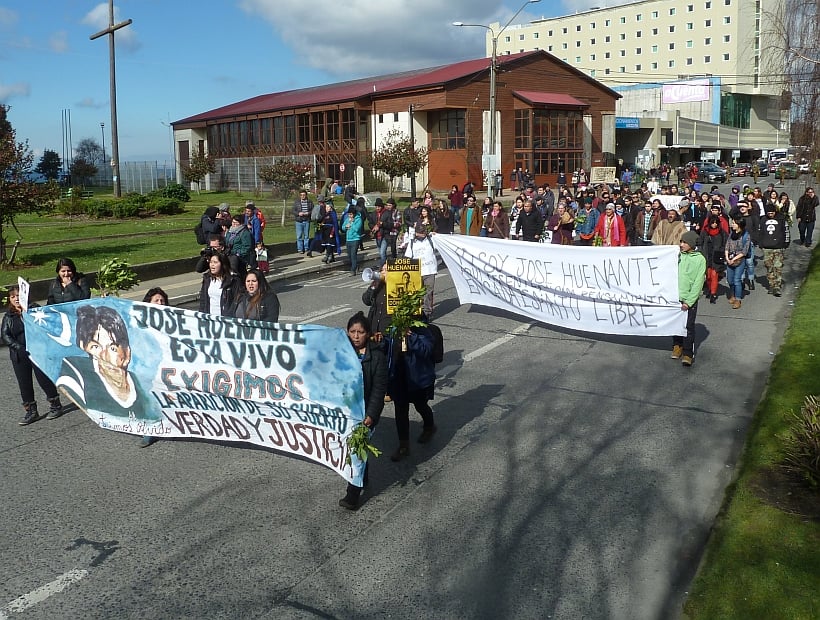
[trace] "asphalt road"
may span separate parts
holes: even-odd
[[[412,457],[396,465],[385,456],[374,461],[363,507],[353,514],[336,506],[346,487],[342,478],[314,464],[269,452],[194,441],[167,440],[139,450],[137,437],[101,430],[81,412],[19,428],[19,397],[7,354],[0,355],[0,472],[0,620],[11,618],[466,618],[667,618],[677,616],[736,462],[751,416],[764,388],[773,351],[777,351],[810,250],[794,247],[788,251],[784,297],[775,299],[759,286],[736,312],[724,301],[699,304],[697,361],[689,370],[669,358],[670,338],[595,337],[542,325],[490,309],[459,305],[450,278],[443,271],[436,283],[437,321],[444,333],[446,352],[433,404],[439,431],[431,445],[411,444]],[[277,284],[284,320],[340,326],[358,309],[365,284],[340,272]],[[396,445],[391,404],[387,406],[374,442],[389,454]],[[411,414],[413,437],[421,430],[418,415]],[[760,264],[757,283],[766,281]]]

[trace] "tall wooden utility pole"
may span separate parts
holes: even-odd
[[[113,0],[109,0],[109,27],[89,37],[91,41],[107,34],[109,38],[110,85],[111,133],[112,165],[114,197],[121,197],[120,167],[119,163],[116,97],[115,47],[114,31],[132,24],[131,18],[114,25],[114,9]]]

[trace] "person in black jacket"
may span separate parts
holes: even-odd
[[[379,277],[373,280],[370,285],[362,294],[362,302],[370,308],[367,318],[374,338],[379,343],[386,333],[388,328],[391,324],[391,315],[387,313],[386,283],[387,263],[385,263],[381,266]]]
[[[717,294],[718,284],[725,267],[724,253],[727,234],[723,229],[720,216],[715,214],[709,216],[700,234],[698,245],[699,249],[706,259],[706,282],[707,290],[711,304],[715,304],[717,300]]]
[[[214,252],[208,258],[208,270],[204,273],[199,298],[199,311],[221,316],[227,316],[237,294],[240,284],[238,279],[231,275],[228,257],[224,253]]]
[[[91,297],[90,289],[84,274],[78,272],[75,264],[70,258],[60,258],[57,263],[55,271],[57,275],[55,279],[50,285],[47,297],[47,305],[87,299]]]
[[[417,441],[422,445],[430,442],[437,430],[433,412],[428,402],[434,397],[435,374],[433,355],[434,340],[431,331],[426,327],[412,327],[405,335],[396,334],[386,339],[388,354],[388,365],[389,371],[387,392],[394,402],[395,421],[399,443],[397,450],[390,457],[392,461],[397,462],[409,456],[409,408],[412,403],[423,419],[423,430]],[[406,351],[402,343],[403,339],[406,343]]]
[[[270,288],[263,274],[257,269],[251,269],[244,277],[244,290],[237,295],[229,314],[235,318],[251,319],[275,323],[279,319],[280,304],[276,293]]]
[[[814,189],[810,187],[805,190],[804,194],[798,201],[796,209],[796,217],[798,224],[798,228],[800,235],[800,244],[806,247],[810,247],[816,219],[816,209],[820,203]]]
[[[25,412],[24,417],[18,424],[25,426],[40,419],[34,393],[32,374],[46,395],[50,408],[46,418],[54,419],[64,414],[56,386],[31,360],[27,351],[24,326],[22,316],[22,307],[19,300],[19,287],[15,284],[9,288],[7,309],[2,321],[1,336],[2,340],[8,347],[13,369],[17,380]],[[31,305],[36,308],[36,303]]]
[[[532,242],[536,242],[540,241],[543,231],[544,221],[541,216],[540,210],[535,208],[530,200],[524,202],[523,208],[516,219],[515,234],[520,240]]]
[[[363,422],[371,431],[375,428],[379,421],[384,405],[388,379],[388,362],[382,347],[371,338],[371,330],[370,323],[361,310],[348,320],[347,332],[350,342],[360,359],[362,368],[365,415]],[[362,488],[350,483],[347,487],[346,495],[338,501],[340,506],[349,510],[358,510]],[[368,482],[368,461],[365,461],[364,484]]]
[[[785,249],[789,247],[790,241],[790,229],[784,214],[779,211],[777,205],[771,201],[766,204],[766,216],[760,220],[759,229],[759,243],[764,253],[764,264],[766,268],[770,293],[777,297],[781,296],[782,284],[782,272],[785,253]]]

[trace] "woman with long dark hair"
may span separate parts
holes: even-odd
[[[743,217],[732,218],[730,223],[731,233],[725,244],[724,255],[727,271],[727,280],[730,288],[729,303],[733,309],[740,309],[744,290],[743,281],[743,275],[746,266],[745,261],[751,250],[751,240],[750,235],[746,230],[746,221]]]
[[[263,274],[257,269],[250,269],[244,277],[244,290],[237,296],[229,315],[238,318],[250,319],[270,322],[277,322],[279,317],[280,305],[277,295],[269,286]]]
[[[86,299],[91,298],[90,288],[86,281],[84,274],[78,272],[75,264],[71,259],[63,257],[58,260],[55,270],[56,274],[56,278],[50,285],[47,298],[47,305],[51,305],[61,303]]]
[[[347,326],[348,337],[361,362],[362,369],[365,413],[363,424],[373,431],[378,422],[384,406],[388,377],[388,362],[382,347],[371,338],[371,328],[369,319],[360,311],[349,319]],[[358,510],[360,495],[363,487],[348,484],[346,495],[338,501],[340,506],[349,510]],[[365,464],[364,477],[364,485],[368,480],[368,460]]]
[[[28,425],[40,419],[34,393],[32,374],[45,394],[50,406],[49,412],[45,416],[49,419],[54,419],[63,415],[63,410],[56,386],[37,366],[33,364],[26,348],[25,332],[22,315],[23,310],[19,298],[19,288],[16,284],[9,287],[7,309],[2,321],[1,336],[2,340],[8,347],[12,365],[21,395],[24,412],[24,418],[18,423],[23,426]],[[29,306],[36,307],[36,303]]]
[[[222,316],[227,315],[233,303],[239,287],[239,280],[231,275],[229,260],[227,256],[220,252],[213,252],[208,259],[208,269],[203,275],[199,301],[199,311]]]

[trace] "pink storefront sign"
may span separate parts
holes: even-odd
[[[662,103],[667,104],[688,102],[707,101],[710,97],[710,84],[709,80],[703,79],[670,84],[666,84],[662,86]]]

